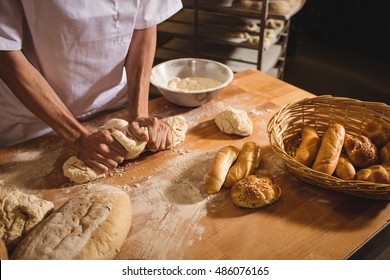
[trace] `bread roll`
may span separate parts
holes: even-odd
[[[259,177],[259,178],[253,175],[250,175],[234,184],[231,189],[231,197],[234,204],[240,207],[249,208],[256,208],[263,207],[272,203],[279,199],[281,192],[280,188],[272,182],[271,178],[267,176]]]
[[[0,239],[0,260],[8,260],[9,256],[8,258],[8,253],[7,248],[4,243],[3,240]]]
[[[255,168],[257,168],[260,162],[262,154],[259,145],[253,142],[245,142],[242,148],[236,161],[230,169],[223,184],[224,187],[230,187],[234,185],[238,181],[252,174]]]
[[[48,217],[30,231],[27,235],[19,244],[11,256],[11,259],[49,259],[64,260],[87,259],[93,260],[106,259],[113,259],[121,247],[129,231],[131,223],[131,207],[130,200],[127,194],[123,191],[114,187],[103,185],[102,185],[83,191],[70,199],[61,207],[55,211]]]
[[[380,150],[379,155],[381,163],[390,163],[390,141]]]
[[[317,154],[320,143],[320,138],[316,130],[312,127],[308,125],[306,125],[302,127],[301,131],[301,135],[302,139],[299,147],[298,148],[294,157],[295,160],[304,165],[310,167],[313,163]]]
[[[343,126],[339,124],[331,124],[324,134],[321,144],[313,165],[312,168],[317,171],[322,172],[329,175],[332,175],[336,168],[340,156],[344,141],[345,134],[345,130]]]
[[[355,136],[355,135],[346,134],[344,142],[344,149],[349,159],[354,166],[360,169],[365,168],[369,166],[379,164],[379,158],[378,151],[376,147],[367,137],[363,135],[359,135]]]
[[[348,158],[344,153],[341,153],[335,172],[336,176],[344,180],[354,180],[356,175],[356,171],[355,168]]]
[[[367,181],[375,183],[379,183],[388,184],[390,183],[390,165],[388,164],[385,164],[381,165],[374,165],[369,167],[365,169],[362,169],[356,173],[356,180]]]
[[[239,149],[233,146],[226,146],[219,150],[213,159],[210,165],[208,173],[205,180],[205,188],[207,192],[211,194],[218,192],[221,188],[224,182],[226,176],[230,168],[239,155]]]
[[[362,132],[365,136],[366,136],[376,145],[378,149],[380,149],[390,141],[390,124],[384,120],[379,118],[376,118],[367,124],[364,128]]]

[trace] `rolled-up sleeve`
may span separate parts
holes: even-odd
[[[22,48],[23,28],[23,11],[21,2],[18,0],[1,0],[0,3],[0,50],[19,50]]]
[[[179,11],[183,7],[181,0],[140,0],[140,5],[136,20],[135,29],[144,29],[158,24],[162,22],[170,17]]]

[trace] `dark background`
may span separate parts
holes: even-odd
[[[303,89],[318,95],[329,94],[336,96],[342,96],[364,100],[390,103],[390,19],[390,0],[307,0],[305,5],[292,19],[284,80]]]

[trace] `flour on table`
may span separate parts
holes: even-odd
[[[202,239],[204,229],[199,223],[201,219],[207,215],[207,209],[219,195],[208,196],[204,189],[204,177],[213,154],[203,151],[199,151],[186,154],[177,158],[171,162],[169,167],[159,173],[155,174],[151,179],[137,184],[132,190],[133,230],[129,238],[129,246],[135,259],[166,259],[179,258],[184,255],[186,247]]]

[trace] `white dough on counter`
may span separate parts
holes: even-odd
[[[138,140],[134,137],[132,140],[131,135],[128,129],[128,121],[121,119],[111,119],[98,129],[100,130],[111,129],[115,130],[111,134],[113,138],[119,142],[128,151],[124,159],[128,160],[137,158],[145,149],[147,142]],[[89,182],[104,177],[104,173],[95,170],[85,165],[85,163],[76,156],[72,156],[64,163],[63,168],[64,176],[68,177],[71,181],[80,184]],[[161,120],[171,128],[172,136],[172,143],[171,147],[173,147],[184,141],[186,133],[188,129],[188,122],[183,116],[179,115],[178,116],[174,116]],[[147,128],[141,128],[144,129],[147,131]]]
[[[39,223],[54,210],[54,205],[52,202],[41,199],[34,195],[24,193],[16,189],[8,190],[0,190],[0,238],[6,245],[10,251],[20,242],[29,231]]]
[[[215,122],[219,129],[223,132],[227,134],[233,134],[241,136],[250,136],[253,132],[253,124],[246,111],[233,108],[230,108],[216,115]]]

